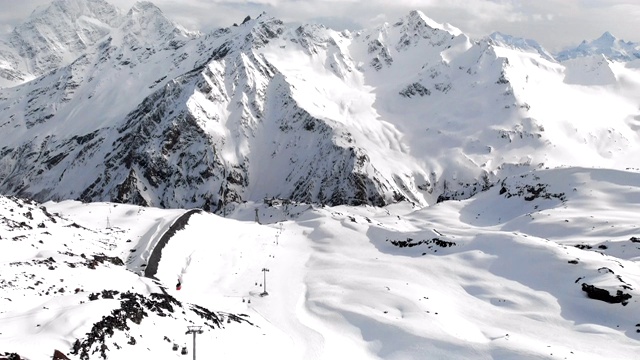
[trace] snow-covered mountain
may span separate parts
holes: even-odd
[[[437,23],[415,10],[395,23],[353,33],[338,32],[314,24],[292,28],[267,15],[201,36],[170,22],[153,3],[139,2],[123,16],[100,1],[75,0],[58,2],[34,14],[36,19],[66,5],[79,4],[77,13],[92,13],[109,26],[103,36],[64,49],[66,55],[84,47],[83,53],[69,64],[19,86],[0,90],[2,140],[0,152],[0,188],[2,192],[41,200],[80,199],[84,201],[113,201],[172,208],[196,207],[217,211],[225,204],[275,197],[320,204],[382,205],[407,200],[419,206],[447,199],[465,199],[487,188],[509,173],[550,166],[600,166],[620,168],[637,166],[638,141],[636,132],[638,71],[632,68],[615,68],[614,82],[624,77],[626,85],[609,89],[586,87],[533,42],[500,36],[474,41],[454,27]],[[77,21],[57,23],[60,34],[78,33]]]
[[[637,219],[640,201],[640,65],[599,54],[558,61],[536,42],[498,33],[474,40],[450,24],[439,24],[418,11],[371,29],[338,32],[320,25],[290,26],[266,14],[207,34],[192,33],[170,20],[151,2],[140,2],[124,12],[100,0],[59,0],[34,12],[0,48],[0,204],[0,359],[41,359],[64,353],[71,359],[185,358],[181,350],[192,351],[188,326],[203,326],[204,332],[197,335],[199,358],[277,359],[630,359],[636,357],[639,342],[640,236]]]
[[[559,61],[564,61],[572,59],[597,55],[603,55],[610,60],[623,61],[630,61],[640,59],[640,43],[635,43],[630,41],[626,41],[617,38],[609,32],[605,32],[600,38],[590,41],[585,40],[575,48],[568,48],[558,53],[555,58]]]
[[[15,28],[6,41],[2,43],[4,59],[4,67],[8,72],[12,67],[15,72],[24,71],[23,80],[29,76],[38,76],[68,64],[80,56],[85,51],[122,22],[122,16],[117,8],[103,0],[56,0],[49,6],[36,9],[25,22]],[[5,81],[14,80],[8,76],[3,76]],[[22,80],[19,76],[15,80]]]
[[[538,53],[542,58],[551,61],[555,58],[536,41],[532,39],[527,39],[516,37],[506,34],[498,32],[493,32],[489,37],[490,41],[497,46],[515,49],[527,52]]]
[[[5,39],[0,39],[0,86],[16,85],[68,65],[89,51],[95,44],[120,28],[133,30],[130,35],[152,41],[159,36],[169,37],[174,32],[189,33],[166,18],[154,4],[144,1],[138,2],[126,13],[104,0],[55,0],[48,6],[37,9]]]

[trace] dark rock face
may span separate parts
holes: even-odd
[[[527,184],[517,187],[515,192],[510,192],[503,186],[500,191],[500,194],[508,198],[516,196],[519,197],[523,197],[525,201],[531,201],[539,198],[546,199],[550,199],[554,198],[558,199],[562,201],[566,201],[566,195],[563,193],[553,193],[548,191],[548,184],[537,184],[531,185]]]
[[[530,173],[506,178],[499,182],[500,189],[498,193],[506,198],[521,198],[525,201],[530,202],[536,200],[557,200],[563,203],[567,201],[566,193],[562,192],[556,192],[551,188],[549,184],[544,183],[539,175],[534,172]]]
[[[182,95],[185,87],[194,86],[193,77],[186,77],[169,84],[149,97],[135,110],[129,114],[124,124],[117,129],[117,137],[114,143],[115,147],[107,154],[103,171],[90,186],[83,191],[81,197],[82,201],[96,201],[107,197],[110,201],[147,206],[172,207],[201,207],[212,211],[217,209],[218,191],[222,170],[222,162],[209,138],[196,123],[195,118],[186,112],[173,113],[172,107],[177,98]],[[181,191],[182,195],[176,194],[176,187],[188,192]]]
[[[628,303],[628,301],[633,297],[631,295],[620,290],[617,290],[616,295],[611,295],[610,292],[604,289],[598,288],[593,285],[591,285],[583,282],[582,287],[582,291],[586,292],[587,296],[592,299],[598,300],[613,304],[621,303],[625,307]]]
[[[494,181],[493,176],[491,176],[485,172],[481,174],[480,178],[472,182],[467,182],[457,181],[455,184],[444,180],[442,186],[442,192],[437,199],[437,203],[450,200],[462,200],[467,199],[481,192],[488,190],[494,186]]]
[[[409,85],[399,92],[400,95],[404,97],[410,98],[416,96],[427,96],[431,95],[431,91],[419,83],[415,82],[417,83],[414,83]]]
[[[425,245],[430,248],[432,244],[436,246],[444,248],[456,246],[456,243],[454,242],[443,240],[436,238],[424,240],[415,240],[411,238],[407,238],[406,240],[391,240],[390,243],[398,247],[402,248],[409,247],[409,248],[422,245]]]
[[[65,354],[58,350],[55,350],[53,356],[52,360],[70,360]]]
[[[4,352],[6,353],[0,354],[0,360],[21,360],[22,358],[21,356],[16,353],[10,353]]]

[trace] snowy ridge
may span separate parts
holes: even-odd
[[[505,34],[499,32],[495,32],[488,36],[491,41],[498,46],[509,47],[524,51],[537,53],[545,59],[551,61],[555,58],[539,44],[534,40],[515,37]]]

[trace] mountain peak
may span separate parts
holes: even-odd
[[[52,27],[56,28],[65,27],[78,27],[77,23],[82,16],[97,20],[102,23],[111,27],[117,27],[121,22],[121,12],[118,8],[104,0],[55,0],[47,6],[40,7],[33,12],[22,24],[17,26],[14,32],[20,32],[29,28],[37,28],[43,30],[44,27]]]
[[[394,32],[398,32],[399,39],[397,39],[396,48],[398,50],[410,48],[425,40],[427,40],[431,45],[438,46],[442,45],[445,41],[461,34],[460,30],[448,24],[441,24],[428,17],[422,12],[418,10],[412,10],[408,14],[392,25]],[[390,26],[385,23],[379,30],[385,31]]]
[[[409,28],[415,28],[416,25],[424,24],[428,27],[432,29],[436,29],[446,31],[453,35],[457,35],[462,32],[449,24],[441,24],[432,19],[419,10],[412,10],[405,18],[407,24]],[[401,20],[401,21],[395,25],[400,25],[405,21]]]
[[[422,11],[418,10],[411,10],[407,18],[410,20],[418,21],[421,20],[425,21],[430,26],[435,28],[440,26],[440,24],[439,24],[432,19],[425,15]]]
[[[162,13],[161,9],[159,8],[153,3],[149,1],[137,1],[131,8],[129,11],[130,14],[137,13],[148,13],[146,12],[155,13]]]
[[[29,71],[35,75],[39,75],[69,63],[76,59],[78,55],[108,33],[113,28],[118,26],[122,21],[121,13],[119,9],[103,0],[55,0],[49,6],[40,8],[33,12],[24,23],[17,26],[11,34],[10,43],[20,56],[27,59]]]
[[[61,16],[66,17],[74,21],[78,19],[82,16],[85,16],[96,19],[115,28],[118,24],[121,17],[120,10],[113,5],[104,0],[54,0],[49,7],[43,8],[41,12],[36,12],[32,15],[40,18],[44,17],[55,18]]]
[[[607,31],[603,33],[603,35],[599,38],[602,39],[614,40],[617,38],[613,35],[608,31]]]
[[[126,14],[123,29],[139,36],[151,39],[159,36],[162,38],[170,37],[176,34],[181,34],[188,37],[194,34],[185,29],[172,21],[166,16],[160,8],[150,1],[137,1]]]
[[[261,47],[265,45],[275,38],[282,34],[284,31],[284,23],[278,19],[263,13],[257,19],[251,19],[243,21],[243,25],[247,26],[250,32],[250,37],[253,42],[252,46]]]
[[[594,45],[601,47],[607,46],[609,47],[614,46],[614,44],[619,40],[613,35],[607,31],[599,38],[590,43]]]
[[[169,21],[164,14],[160,8],[153,3],[149,1],[137,1],[130,9],[125,16],[129,19],[134,18],[145,18],[149,19],[156,18],[165,19]]]

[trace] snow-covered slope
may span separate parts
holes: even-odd
[[[636,131],[638,70],[632,67],[605,66],[612,71],[594,81],[574,66],[558,64],[536,43],[498,35],[476,42],[449,24],[439,24],[415,10],[395,23],[353,33],[335,31],[316,24],[294,28],[264,14],[240,25],[198,37],[167,20],[158,8],[149,3],[139,3],[121,18],[119,25],[70,64],[20,86],[0,90],[2,140],[0,152],[0,189],[5,193],[45,200],[80,199],[87,201],[112,201],[172,208],[196,207],[215,211],[271,196],[315,204],[383,205],[405,200],[420,206],[448,199],[464,199],[490,187],[503,177],[533,168],[565,166],[637,167],[640,142]]]
[[[503,179],[496,186],[467,200],[443,202],[420,210],[403,203],[384,207],[321,207],[275,201],[263,204],[245,203],[225,218],[208,213],[148,208],[120,204],[67,202],[39,204],[0,196],[0,287],[0,353],[16,353],[28,359],[46,358],[56,349],[75,359],[100,359],[102,351],[110,358],[182,358],[172,345],[191,347],[191,335],[185,335],[186,325],[202,325],[206,331],[197,338],[198,357],[305,359],[357,358],[366,359],[472,358],[479,359],[634,359],[639,343],[640,232],[637,222],[640,200],[640,176],[637,171],[578,168],[537,170]],[[152,272],[155,280],[140,276]],[[183,288],[174,289],[179,279]]]
[[[531,52],[536,53],[546,60],[553,61],[554,57],[539,44],[535,40],[516,37],[498,32],[494,32],[488,37],[495,45],[503,47],[511,48],[519,50],[526,52]]]
[[[208,330],[229,330],[235,339],[240,328],[243,335],[260,332],[244,316],[210,310],[178,300],[166,292],[166,286],[156,280],[142,277],[135,273],[140,265],[148,260],[148,250],[171,222],[184,211],[163,211],[105,204],[85,213],[84,220],[96,213],[104,214],[83,225],[58,214],[53,214],[34,202],[0,196],[0,289],[0,355],[20,354],[23,359],[50,358],[56,349],[76,359],[89,359],[106,358],[119,351],[126,351],[126,358],[145,357],[151,347],[158,354],[171,354],[174,346],[185,347],[184,330],[195,322]]]

